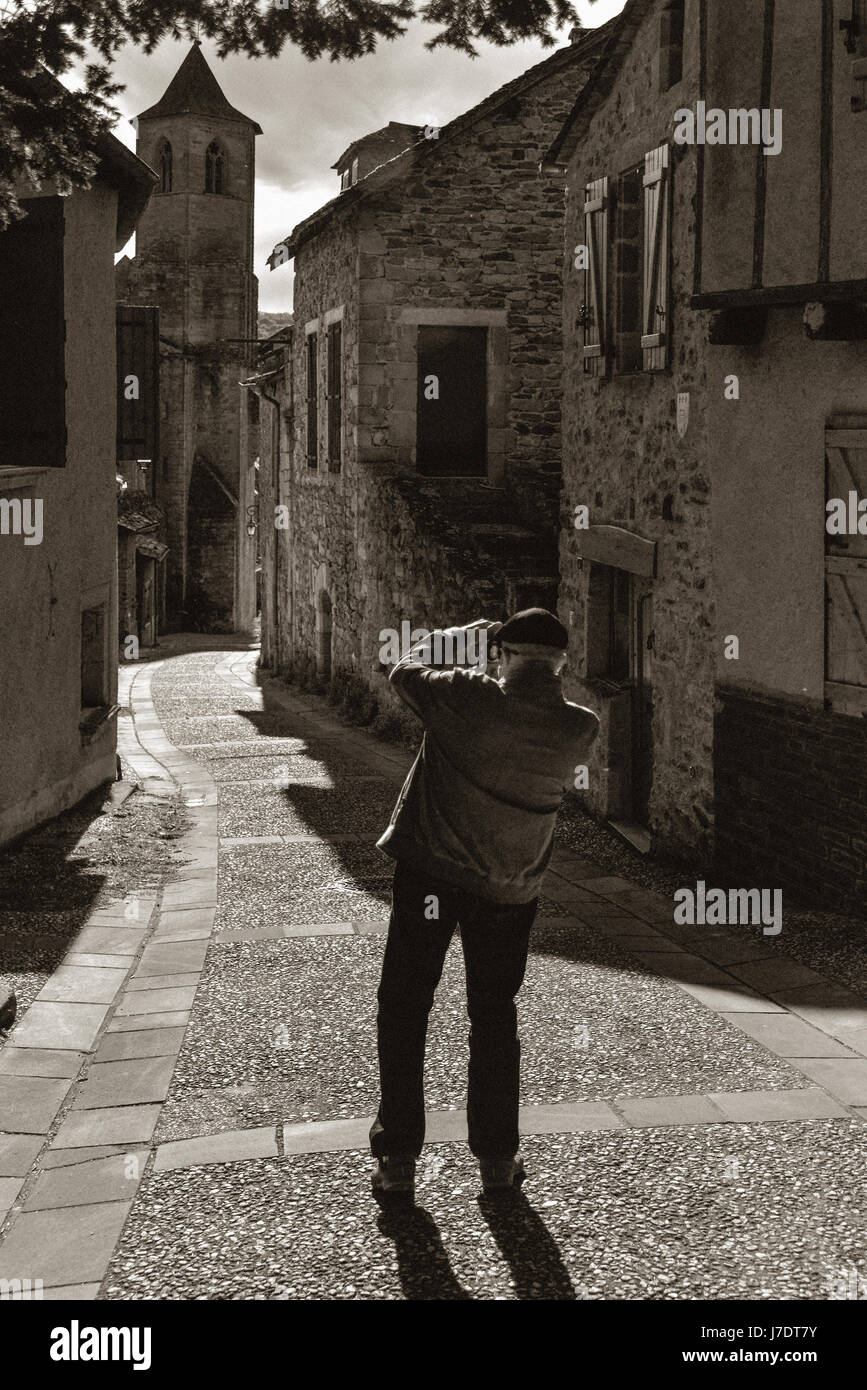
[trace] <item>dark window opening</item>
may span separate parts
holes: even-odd
[[[318,631],[318,643],[317,662],[318,674],[323,683],[330,683],[332,672],[332,604],[330,596],[326,591],[322,591],[319,596],[317,621]]]
[[[615,368],[618,373],[641,372],[643,365],[642,345],[642,278],[643,166],[623,172],[617,179],[614,236],[615,322]]]
[[[659,91],[666,91],[682,79],[683,69],[684,0],[671,0],[660,13],[659,26]]]
[[[327,410],[327,443],[329,472],[340,472],[341,463],[342,407],[342,324],[338,321],[329,325],[327,331],[327,369],[326,388]]]
[[[221,147],[215,140],[208,147],[206,154],[206,181],[205,192],[221,195],[225,190],[225,160]]]
[[[81,615],[81,709],[92,709],[108,704],[108,692],[105,632],[105,605],[84,610]]]
[[[438,327],[420,326],[418,332],[417,439],[417,469],[422,474],[449,476],[485,476],[487,471],[487,330],[482,327]]]
[[[28,198],[21,202],[27,216],[0,232],[0,440],[0,467],[64,467],[66,459],[65,394],[65,336],[63,251],[64,219],[63,202],[59,197]]]
[[[317,333],[310,333],[306,339],[306,443],[307,465],[312,468],[318,468],[318,420],[317,371],[318,337]]]
[[[171,193],[173,184],[173,160],[172,147],[168,141],[163,141],[159,149],[159,158],[158,162],[161,193]]]

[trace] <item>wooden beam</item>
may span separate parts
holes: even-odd
[[[690,306],[695,309],[721,309],[730,307],[754,305],[792,304],[812,302],[838,302],[867,300],[867,279],[834,282],[785,285],[771,287],[734,289],[701,293],[691,297]]]
[[[655,578],[657,571],[657,543],[619,527],[600,524],[576,531],[578,550],[581,558],[603,564],[647,578]]]

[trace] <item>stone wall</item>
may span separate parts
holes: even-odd
[[[864,914],[867,895],[867,722],[824,711],[813,702],[786,700],[720,686],[714,757],[718,865],[742,886],[767,885],[792,889],[800,897],[826,909]]]
[[[414,628],[505,616],[511,600],[551,602],[556,580],[556,517],[560,480],[560,271],[563,219],[562,177],[539,174],[539,162],[568,113],[584,75],[579,64],[558,61],[504,109],[407,155],[405,175],[360,202],[346,203],[296,255],[293,372],[296,394],[292,458],[281,466],[281,494],[292,514],[288,584],[280,587],[280,639],[277,645],[283,670],[309,682],[321,673],[319,594],[327,590],[332,604],[333,680],[342,689],[373,693],[392,722],[402,714],[380,668],[381,632],[409,621]],[[489,329],[488,479],[424,479],[415,472],[416,344],[420,321],[482,324]],[[336,475],[324,465],[324,401],[320,395],[321,467],[306,467],[305,325],[343,308],[343,467]],[[324,373],[324,338],[320,336],[320,371]]]
[[[663,94],[657,90],[658,13],[652,12],[639,32],[612,91],[598,109],[568,171],[564,274],[563,491],[560,524],[560,617],[570,627],[574,648],[567,677],[567,693],[603,713],[603,727],[621,728],[620,712],[602,708],[611,696],[585,679],[590,564],[581,565],[577,535],[572,523],[574,506],[588,505],[590,524],[619,525],[657,543],[658,576],[648,583],[653,595],[653,775],[648,822],[655,846],[677,855],[707,850],[711,840],[714,659],[712,645],[712,599],[703,316],[689,307],[694,265],[696,150],[671,146],[671,260],[668,367],[662,371],[594,377],[583,373],[583,332],[575,324],[583,294],[583,272],[574,268],[574,247],[585,242],[583,205],[585,184],[606,174],[611,180],[670,138],[674,110],[692,105],[698,93],[697,3],[687,0],[683,80]],[[593,754],[586,805],[598,814],[605,814],[609,755],[615,756],[615,744],[600,736]],[[676,395],[690,393],[690,425],[682,438],[676,429]]]

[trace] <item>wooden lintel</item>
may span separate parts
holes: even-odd
[[[598,524],[576,531],[578,550],[582,558],[604,564],[647,578],[655,578],[657,570],[657,543],[617,526]]]

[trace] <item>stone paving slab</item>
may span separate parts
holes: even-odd
[[[32,1048],[44,1047],[53,1050],[90,1051],[108,1012],[108,1006],[96,1004],[47,1002],[38,997],[30,1006],[21,1022],[15,1028],[15,1045]]]
[[[63,1121],[53,1141],[58,1148],[77,1148],[103,1144],[135,1144],[149,1143],[156,1125],[160,1108],[158,1104],[143,1105],[119,1105],[105,1109],[71,1111]]]
[[[73,1148],[62,1148],[52,1147],[47,1150],[40,1161],[40,1168],[47,1170],[85,1164],[95,1160],[120,1154],[125,1155],[130,1152],[136,1152],[135,1148],[122,1144],[106,1144]]]
[[[613,1107],[625,1120],[629,1126],[634,1128],[657,1127],[663,1125],[695,1125],[719,1123],[723,1117],[710,1098],[702,1095],[673,1095],[667,1096],[636,1098],[620,1098],[613,1103]]]
[[[762,1091],[739,1093],[714,1093],[709,1098],[729,1120],[739,1123],[747,1122],[764,1123],[771,1121],[786,1121],[804,1119],[847,1118],[847,1113],[844,1107],[816,1086],[802,1090],[785,1092]]]
[[[195,988],[200,977],[200,971],[176,974],[135,976],[127,982],[126,994],[180,988]]]
[[[149,944],[145,947],[133,978],[138,980],[145,976],[155,976],[194,972],[200,972],[207,952],[207,942],[194,940],[169,942],[161,940]]]
[[[84,1301],[92,1301],[97,1299],[101,1285],[98,1281],[94,1283],[66,1285],[45,1288],[42,1295],[45,1300]]]
[[[120,1061],[140,1057],[176,1056],[180,1048],[185,1031],[183,1027],[163,1027],[159,1028],[144,1028],[131,1032],[105,1033],[101,1039],[94,1058],[97,1063]]]
[[[138,950],[147,933],[145,927],[118,924],[114,926],[86,926],[75,939],[76,954],[87,954],[94,953],[104,955],[134,956]]]
[[[106,1062],[96,1062],[91,1066],[86,1079],[73,1104],[72,1110],[96,1109],[163,1101],[168,1093],[175,1062],[174,1056],[136,1058]]]
[[[23,1179],[19,1177],[0,1177],[0,1226],[3,1223],[23,1186]]]
[[[127,992],[117,1006],[115,1012],[115,1019],[122,1019],[134,1016],[185,1010],[189,1010],[192,1006],[195,995],[195,987],[174,988]]]
[[[854,1058],[812,1059],[800,1058],[794,1064],[821,1087],[847,1106],[867,1106],[867,1059]]]
[[[160,1144],[156,1150],[155,1171],[163,1171],[174,1168],[196,1166],[203,1164],[226,1163],[240,1160],[277,1156],[277,1146],[274,1126],[268,1126],[249,1130],[207,1135]]]
[[[111,969],[63,964],[57,967],[40,993],[40,1000],[66,1002],[111,1004],[127,973],[126,968]]]
[[[843,1043],[802,1020],[787,1013],[762,1014],[736,1013],[724,1015],[726,1020],[778,1056],[794,1059],[800,1058],[843,1057],[852,1055]]]
[[[111,1034],[122,1032],[133,1032],[160,1028],[173,1029],[187,1024],[190,1016],[190,1010],[174,1010],[165,1012],[136,1014],[124,1017],[114,1017],[107,1027],[106,1033]]]
[[[20,1076],[74,1079],[86,1054],[82,1052],[57,1050],[46,1048],[33,1048],[16,1046],[10,1043],[0,1053],[0,1076]]]
[[[769,988],[769,994],[778,1004],[844,1042],[849,1030],[867,1030],[867,1001],[853,992],[831,983],[796,988],[781,989]]]
[[[0,1076],[0,1112],[7,1130],[18,1133],[47,1134],[58,1110],[71,1086],[70,1078],[57,1079],[31,1076]]]
[[[101,1281],[119,1238],[131,1207],[130,1201],[91,1204],[48,1211],[24,1212],[17,1218],[0,1248],[0,1277],[41,1279],[46,1288]]]
[[[24,1212],[118,1201],[132,1201],[150,1152],[145,1148],[133,1149],[126,1152],[93,1159],[69,1166],[61,1166],[42,1172],[23,1207]]]
[[[29,1172],[44,1143],[44,1137],[27,1134],[18,1134],[0,1133],[0,1177],[25,1177]]]
[[[61,963],[65,966],[93,967],[110,969],[127,968],[132,964],[135,958],[133,954],[115,954],[109,955],[103,953],[70,951]]]
[[[792,987],[800,987],[808,985],[823,985],[827,982],[820,974],[799,962],[787,957],[776,958],[740,963],[733,963],[728,967],[730,974],[758,990],[772,989],[776,992]]]

